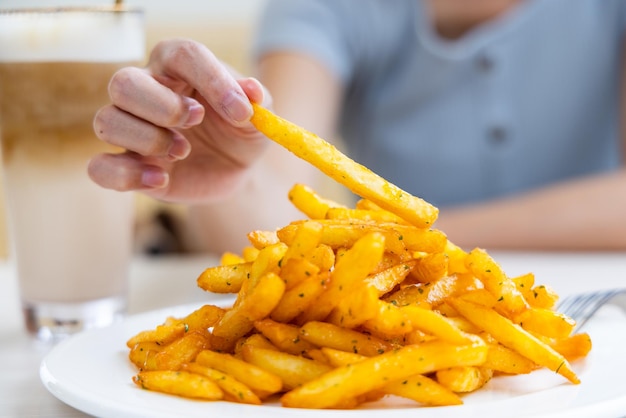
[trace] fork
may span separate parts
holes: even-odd
[[[602,290],[571,295],[558,302],[556,310],[568,316],[576,321],[574,332],[583,327],[586,322],[604,305],[618,295],[626,294],[626,288],[617,288],[613,289]],[[619,305],[626,309],[626,302]]]

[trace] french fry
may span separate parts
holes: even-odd
[[[401,380],[413,375],[430,373],[447,367],[478,365],[484,362],[487,354],[486,344],[477,343],[465,346],[459,346],[438,342],[431,342],[418,345],[408,346],[369,358],[358,363],[336,368],[309,382],[284,394],[281,398],[282,406],[301,408],[330,408],[341,403],[342,399],[350,399],[381,388],[391,381]]]
[[[546,285],[538,285],[533,287],[532,292],[532,296],[528,297],[529,304],[534,307],[549,309],[553,308],[558,300],[558,296],[553,289]]]
[[[352,352],[368,356],[373,356],[393,349],[394,345],[384,340],[356,331],[343,328],[329,323],[313,321],[305,324],[300,330],[301,337],[307,341],[320,347],[328,347],[340,350]]]
[[[379,301],[378,296],[378,291],[374,286],[360,286],[353,290],[351,297],[342,299],[326,319],[327,322],[349,329],[355,328],[377,315]]]
[[[565,315],[550,309],[540,308],[531,308],[514,317],[515,322],[519,323],[523,328],[530,332],[551,338],[560,339],[568,337],[572,334],[575,325],[575,321],[569,317]]]
[[[258,230],[252,231],[247,236],[254,249],[261,250],[269,246],[277,244],[279,241],[275,231],[265,231]]]
[[[396,264],[370,276],[366,280],[366,282],[374,287],[378,292],[379,296],[382,296],[391,291],[404,280],[414,267],[416,265],[416,261],[412,260]]]
[[[354,209],[342,207],[330,207],[326,212],[325,219],[357,220],[370,222],[387,223],[407,224],[406,221],[390,212],[379,209],[379,210]]]
[[[375,232],[366,235],[361,238],[338,260],[333,271],[327,289],[319,296],[324,298],[324,304],[315,304],[310,311],[305,312],[305,317],[307,321],[314,320],[322,320],[326,318],[335,307],[339,304],[340,300],[349,295],[352,289],[365,279],[374,268],[381,260],[385,246],[385,236]]]
[[[186,332],[193,331],[204,331],[213,326],[223,317],[225,310],[214,305],[210,305],[206,304],[181,319],[176,320],[177,323],[182,323],[186,328]]]
[[[386,394],[398,396],[413,400],[424,405],[434,406],[457,405],[462,404],[462,400],[455,394],[435,381],[421,374],[416,374],[403,379],[385,384],[380,391]],[[331,364],[336,367],[345,366],[357,363],[367,358],[361,355],[328,348],[322,348],[323,353]]]
[[[227,346],[232,346],[238,338],[242,337],[252,329],[254,321],[265,318],[269,315],[279,302],[284,292],[284,282],[275,273],[269,272],[260,278],[257,284],[248,294],[243,296],[236,305],[225,313],[218,323],[214,326],[212,334],[217,337],[224,338]]]
[[[300,225],[293,240],[284,255],[283,259],[283,263],[287,263],[291,259],[299,259],[297,260],[305,259],[319,244],[322,237],[323,227],[319,222],[311,221],[307,221]]]
[[[169,317],[153,329],[140,332],[127,340],[129,361],[141,371],[133,380],[145,388],[192,398],[216,399],[257,405],[280,396],[283,406],[305,408],[355,408],[363,403],[381,400],[387,395],[401,396],[423,405],[456,405],[463,402],[457,394],[480,390],[492,376],[525,374],[544,367],[555,371],[574,384],[580,382],[569,362],[586,357],[592,347],[588,334],[573,334],[573,321],[553,308],[559,296],[547,286],[536,283],[532,273],[510,278],[487,252],[478,248],[468,252],[449,241],[444,232],[433,228],[438,212],[432,205],[408,194],[345,156],[321,139],[255,105],[254,124],[269,137],[339,181],[361,197],[354,209],[324,198],[304,184],[296,184],[288,194],[293,205],[308,217],[271,231],[256,230],[247,235],[250,244],[237,253],[224,253],[218,266],[207,268],[197,278],[198,286],[210,292],[237,294],[231,307],[204,305],[184,317]]]
[[[155,329],[142,331],[129,339],[126,344],[130,349],[140,342],[155,342],[161,345],[166,345],[182,337],[186,331],[186,326],[181,323],[172,323],[159,325]]]
[[[282,381],[279,377],[256,366],[234,357],[234,356],[209,350],[205,350],[200,352],[196,358],[195,362],[203,366],[215,369],[231,376],[241,382],[245,382],[253,390],[258,390],[271,393],[279,392],[283,386]]]
[[[153,362],[155,370],[178,370],[183,364],[193,360],[200,351],[208,348],[210,343],[206,331],[193,331],[188,333],[183,337],[173,342],[154,355]]]
[[[280,275],[285,282],[285,286],[287,290],[292,288],[308,278],[315,276],[320,272],[320,268],[315,264],[307,259],[300,258],[296,259],[284,259],[281,262],[281,271]]]
[[[430,227],[436,220],[438,213],[437,208],[390,183],[367,168],[357,163],[342,153],[333,146],[316,135],[301,128],[275,115],[267,109],[253,103],[254,114],[251,119],[252,124],[267,137],[286,148],[297,156],[305,160],[361,197],[369,199],[381,207],[399,216],[414,225],[423,228]]]
[[[159,371],[142,371],[133,377],[133,381],[142,388],[184,397],[191,398],[209,400],[219,400],[223,398],[223,392],[214,381],[206,377],[188,372],[182,371],[161,370]]]
[[[297,355],[290,354],[285,352],[265,349],[248,345],[243,347],[242,354],[245,361],[271,373],[281,378],[285,389],[289,390],[300,386],[318,377],[331,370],[331,367],[326,364]]]
[[[469,253],[466,259],[466,266],[478,279],[482,281],[486,289],[496,298],[497,304],[497,308],[512,314],[517,314],[529,308],[528,304],[521,293],[517,289],[516,285],[504,272],[488,253],[482,249],[476,248]]]
[[[201,288],[210,292],[223,294],[230,293],[237,293],[246,279],[250,274],[252,266],[252,262],[244,262],[244,263],[224,265],[210,267],[204,270],[197,278],[197,285]]]
[[[461,366],[438,370],[436,373],[436,380],[443,386],[456,393],[467,393],[476,391],[485,385],[493,376],[493,371],[484,367],[476,366]]]
[[[137,342],[129,351],[129,360],[140,370],[155,370],[158,369],[154,360],[155,355],[163,349],[163,346],[155,342],[149,341]]]
[[[293,325],[280,323],[269,319],[263,319],[254,323],[255,328],[275,346],[286,353],[297,355],[302,355],[312,349],[317,348],[317,346],[301,338],[299,327]]]
[[[456,298],[450,301],[453,307],[471,322],[492,336],[502,344],[518,352],[538,364],[556,372],[575,384],[581,383],[566,358],[507,318],[501,315],[494,310]]]
[[[325,199],[320,196],[312,189],[306,185],[297,183],[290,190],[288,194],[288,198],[294,206],[311,219],[324,219],[328,211],[332,208],[341,208],[344,206],[328,199]]]
[[[558,339],[554,338],[538,337],[556,351],[564,356],[570,362],[586,357],[592,348],[592,342],[590,336],[586,333],[580,333],[564,338]]]
[[[489,347],[488,355],[483,367],[499,372],[510,374],[528,374],[538,367],[535,363],[517,352],[498,343],[491,343]]]
[[[272,311],[270,316],[273,320],[286,323],[293,320],[310,308],[325,290],[329,281],[330,273],[326,272],[324,273],[315,275],[308,277],[290,289],[286,290],[276,307]]]
[[[220,259],[220,265],[224,266],[236,264],[240,264],[245,262],[245,259],[241,256],[237,254],[230,252],[227,252],[223,253]]]
[[[231,376],[218,370],[195,363],[187,363],[182,366],[182,370],[199,375],[208,377],[210,379],[222,390],[225,399],[232,402],[236,402],[256,405],[260,405],[261,401],[257,395],[247,386]]]

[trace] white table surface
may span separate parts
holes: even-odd
[[[35,341],[24,331],[16,282],[12,269],[7,263],[0,263],[0,418],[47,417],[85,417],[86,415],[60,402],[45,389],[39,378],[39,364],[50,348]],[[592,289],[626,287],[626,253],[508,253],[491,252],[492,256],[501,264],[507,274],[511,276],[531,272],[535,273],[537,283],[551,285],[561,296]],[[164,257],[160,258],[138,258],[134,260],[131,272],[129,313],[132,314],[165,307],[210,300],[213,296],[196,287],[196,277],[207,267],[217,262],[211,257]]]

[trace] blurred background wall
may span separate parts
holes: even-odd
[[[143,9],[145,14],[147,52],[159,41],[173,37],[190,37],[207,45],[221,59],[244,73],[250,72],[250,64],[248,60],[250,39],[257,16],[266,0],[125,0],[124,4]],[[101,0],[0,0],[0,8],[78,6],[114,4],[113,0],[108,2]],[[163,205],[138,195],[137,200],[138,219],[140,223],[151,218],[154,212],[163,209]],[[4,206],[0,196],[0,258],[7,258],[8,245]],[[180,209],[172,206],[167,208],[176,211]]]

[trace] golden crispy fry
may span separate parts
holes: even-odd
[[[193,331],[188,333],[183,337],[173,342],[154,355],[153,362],[154,366],[154,370],[177,370],[185,363],[193,360],[199,352],[209,347],[209,338],[206,331]]]
[[[392,290],[398,285],[404,281],[404,280],[414,267],[417,262],[414,260],[409,260],[405,262],[401,262],[369,276],[366,281],[378,291],[379,296],[383,296]]]
[[[252,245],[254,249],[259,250],[269,246],[277,244],[279,241],[275,231],[253,231],[248,234],[248,239]]]
[[[220,265],[224,266],[236,264],[240,264],[245,262],[245,259],[241,256],[237,254],[230,252],[227,252],[223,253],[220,259]]]
[[[448,259],[448,273],[452,275],[453,274],[462,274],[468,272],[465,262],[468,254],[462,249],[450,241],[448,240],[446,243],[445,253]]]
[[[299,259],[283,259],[281,262],[281,270],[280,275],[285,282],[286,289],[288,290],[292,288],[308,278],[316,276],[320,272],[320,268],[315,264],[307,259],[297,258]]]
[[[248,345],[243,347],[242,354],[245,361],[249,363],[257,366],[281,378],[285,389],[290,389],[298,387],[331,370],[331,367],[326,364],[300,356],[274,350],[269,350]]]
[[[521,293],[517,289],[516,284],[509,278],[506,275],[498,264],[491,257],[486,251],[476,248],[469,253],[466,259],[466,266],[478,279],[482,281],[486,289],[495,297],[497,302],[496,309],[500,309],[506,312],[514,314],[519,313],[528,308],[528,304]]]
[[[564,356],[569,362],[585,357],[590,351],[592,347],[592,342],[590,336],[586,333],[580,333],[565,338],[557,339],[556,338],[538,337],[556,351]]]
[[[307,161],[338,182],[342,184],[359,196],[369,199],[381,207],[397,215],[418,227],[430,227],[436,220],[438,213],[438,209],[421,199],[411,195],[385,180],[367,168],[357,163],[339,151],[333,146],[316,135],[305,130],[275,115],[258,105],[253,103],[254,114],[250,121],[256,128],[269,138],[286,148],[297,156]]]
[[[377,233],[381,234],[385,237],[387,250],[398,255],[404,255],[407,251],[402,234],[392,228],[383,228],[376,224],[337,221],[327,222],[319,221],[323,227],[322,234],[320,242],[336,250],[340,248],[347,248],[351,247],[360,239],[366,235],[372,233]],[[278,230],[277,234],[280,240],[288,245],[292,245],[296,235],[302,224],[294,222]]]
[[[531,372],[538,367],[535,363],[517,352],[498,343],[489,344],[489,349],[487,359],[483,365],[483,367],[507,374],[526,374]]]
[[[258,405],[273,394],[280,395],[284,406],[312,408],[350,408],[391,395],[405,397],[423,405],[456,405],[462,401],[453,391],[464,393],[480,389],[494,374],[524,374],[544,366],[556,371],[575,384],[579,381],[568,362],[588,355],[591,345],[588,334],[571,335],[573,321],[552,309],[557,296],[550,288],[536,284],[532,274],[510,278],[484,250],[476,249],[468,253],[451,243],[441,231],[416,227],[365,198],[354,211],[323,199],[308,188],[301,186],[293,188],[292,195],[304,211],[319,219],[296,221],[274,231],[256,231],[248,235],[252,245],[243,249],[242,255],[225,254],[219,266],[208,268],[198,277],[198,285],[208,291],[238,294],[234,304],[226,309],[206,304],[182,318],[169,317],[154,329],[140,332],[128,340],[129,360],[142,372],[158,370],[159,374],[146,375],[146,387],[188,397],[202,396]],[[212,381],[218,384],[221,393],[205,394]]]
[[[326,272],[324,273],[308,277],[292,288],[286,291],[278,304],[274,309],[270,315],[273,320],[286,323],[295,319],[312,306],[320,296],[324,292],[329,281],[330,273]]]
[[[184,324],[187,332],[198,330],[205,331],[214,325],[223,317],[225,310],[214,305],[204,305],[183,318],[176,320],[176,322]]]
[[[226,346],[231,346],[238,339],[252,330],[254,321],[265,318],[269,315],[279,302],[284,292],[284,282],[274,273],[270,272],[261,277],[256,285],[248,294],[243,296],[234,307],[227,311],[218,323],[214,326],[212,334],[226,340]]]
[[[484,363],[487,353],[487,346],[483,343],[475,343],[471,345],[461,346],[438,342],[430,342],[419,345],[408,346],[372,357],[355,364],[339,367],[283,395],[281,401],[284,406],[304,408],[330,408],[341,403],[342,399],[350,399],[381,388],[390,382],[407,378],[412,375],[430,373],[447,367],[477,365]]]
[[[385,245],[385,236],[375,232],[366,235],[359,239],[337,262],[334,269],[331,274],[330,282],[327,288],[320,296],[324,298],[324,303],[318,303],[313,305],[310,310],[304,313],[306,320],[322,320],[326,318],[335,307],[339,304],[340,300],[348,296],[354,287],[364,280],[381,260]]]
[[[526,330],[546,337],[559,339],[569,337],[572,333],[575,325],[575,321],[567,316],[549,309],[541,308],[531,308],[514,317],[514,321],[522,326]]]
[[[514,323],[494,310],[459,299],[451,299],[452,306],[471,322],[492,336],[502,344],[518,352],[536,363],[560,374],[574,384],[581,383],[566,358]]]
[[[283,259],[283,263],[285,263],[291,259],[305,259],[320,243],[322,236],[323,226],[318,222],[312,221],[308,221],[301,224],[291,244],[288,248]]]
[[[314,190],[307,186],[302,184],[295,184],[290,190],[288,194],[288,198],[294,206],[311,219],[324,219],[328,211],[333,208],[341,208],[344,206],[329,199],[325,199],[318,195]]]
[[[247,246],[243,248],[242,253],[242,257],[244,261],[244,262],[248,262],[253,261],[257,258],[260,250],[252,246]],[[273,242],[274,244],[278,242],[278,238],[276,236],[275,231],[273,234],[275,238],[275,242]]]
[[[390,395],[401,396],[424,405],[453,405],[461,403],[459,394],[480,389],[493,375],[529,373],[542,366],[554,370],[575,384],[579,381],[568,362],[587,356],[592,346],[587,334],[572,334],[573,320],[553,310],[558,295],[547,286],[537,285],[532,273],[510,278],[485,250],[475,249],[469,253],[449,241],[443,232],[433,228],[438,209],[404,192],[345,156],[321,139],[255,106],[254,123],[271,138],[334,177],[361,197],[354,209],[326,199],[305,185],[296,184],[289,193],[289,200],[310,219],[298,220],[272,231],[254,231],[247,234],[250,245],[243,248],[241,254],[224,253],[219,266],[208,268],[198,276],[198,286],[212,292],[237,294],[234,304],[226,309],[206,304],[182,318],[169,317],[154,329],[140,332],[128,340],[129,360],[146,375],[135,376],[135,382],[149,388],[179,395],[257,404],[280,396],[284,406],[310,408],[352,408]]]
[[[435,381],[421,374],[416,374],[400,380],[389,383],[383,386],[380,391],[386,394],[399,396],[410,399],[422,404],[433,406],[456,405],[462,404],[462,400],[455,394]],[[362,355],[323,347],[322,352],[333,366],[338,367],[356,363],[368,358]]]
[[[158,325],[154,330],[146,330],[139,333],[130,338],[127,342],[127,347],[131,348],[141,342],[155,342],[161,345],[166,345],[176,340],[184,335],[186,331],[186,325],[177,322],[173,323]]]
[[[433,283],[447,276],[448,276],[448,258],[446,254],[441,252],[430,252],[416,261],[416,266],[411,271],[411,277],[421,283]]]
[[[436,380],[443,386],[456,393],[466,393],[476,391],[485,385],[493,376],[493,370],[478,366],[463,366],[439,370],[436,373]]]
[[[386,352],[395,348],[393,344],[384,340],[356,331],[343,328],[329,323],[313,321],[302,326],[300,333],[302,338],[320,347],[328,347],[340,350],[358,353],[367,356],[372,356]]]
[[[535,277],[533,273],[529,272],[512,278],[510,279],[515,283],[516,287],[532,307],[532,304],[530,301],[532,294],[532,290],[535,281]]]
[[[326,219],[358,220],[360,221],[375,222],[388,223],[407,224],[406,221],[390,212],[381,209],[377,210],[355,209],[340,207],[331,207],[326,212]]]
[[[279,392],[282,388],[282,382],[279,377],[256,366],[246,362],[231,355],[208,350],[204,350],[197,355],[195,362],[206,367],[213,368],[231,376],[241,382],[245,382],[252,389],[272,393]]]
[[[209,292],[225,294],[226,293],[238,293],[243,283],[250,274],[252,267],[252,262],[243,262],[245,263],[223,265],[207,268],[201,273],[197,279],[197,285],[201,288]]]
[[[315,250],[313,250],[308,259],[320,269],[320,272],[329,272],[334,267],[335,261],[335,253],[333,249],[329,246],[324,244],[320,244]]]
[[[301,338],[299,327],[293,325],[280,323],[269,319],[263,319],[265,320],[256,321],[254,325],[257,330],[264,336],[275,346],[281,350],[290,354],[301,355],[315,348],[315,345]]]
[[[278,350],[278,347],[274,346],[266,337],[261,334],[254,333],[247,337],[245,337],[239,340],[236,348],[235,349],[235,354],[241,357],[241,351],[244,345],[252,345],[259,348]]]
[[[347,298],[343,298],[326,319],[326,321],[333,324],[344,328],[351,329],[358,327],[368,320],[376,316],[379,302],[378,295],[378,290],[372,286],[363,285],[358,287],[353,290],[351,297]]]
[[[225,400],[236,402],[258,405],[262,402],[257,395],[247,386],[231,376],[220,371],[209,367],[203,366],[197,363],[188,363],[183,365],[182,370],[199,375],[205,376],[212,380],[223,392]]]
[[[539,285],[532,288],[532,294],[527,299],[530,305],[534,307],[549,309],[553,308],[558,300],[558,296],[555,291],[546,285]]]
[[[154,356],[163,349],[163,346],[155,342],[149,341],[143,341],[145,342],[140,342],[134,345],[129,352],[129,360],[140,370],[156,370],[157,368],[154,360]]]
[[[160,370],[162,371],[142,371],[133,377],[133,381],[142,388],[184,397],[208,400],[218,400],[223,398],[223,392],[213,380],[203,376],[184,371]]]

